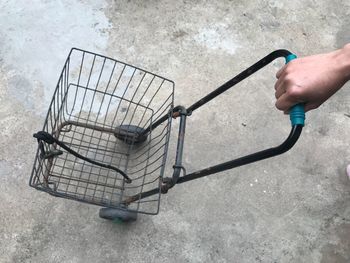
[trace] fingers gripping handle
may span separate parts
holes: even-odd
[[[300,125],[304,126],[305,120],[305,115],[304,104],[296,104],[291,108],[289,114],[290,114],[291,126]],[[297,58],[297,56],[293,54],[289,54],[289,55],[285,57],[286,61],[286,64],[293,60]]]

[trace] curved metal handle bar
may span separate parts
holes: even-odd
[[[304,116],[303,105],[297,105],[299,112],[297,117],[303,119],[300,121],[294,122],[291,117],[292,125],[292,129],[287,139],[281,144],[279,146],[270,148],[223,163],[200,170],[177,178],[176,182],[169,180],[164,180],[162,186],[142,193],[136,196],[132,196],[123,201],[127,204],[140,199],[159,193],[160,191],[166,193],[168,189],[172,187],[174,184],[179,184],[230,169],[279,155],[287,151],[292,148],[299,138],[304,124],[303,120]],[[281,49],[282,50],[277,50],[271,53],[254,64],[201,99],[188,108],[186,112],[190,113],[224,92],[270,63],[274,60],[280,57],[284,57],[286,59],[286,63],[295,58],[293,54],[287,50]],[[165,115],[152,125],[153,129],[169,118],[169,115]],[[172,182],[171,184],[166,184],[165,181]]]
[[[176,183],[180,183],[192,180],[215,173],[230,169],[247,164],[282,154],[292,148],[300,136],[304,123],[305,116],[304,107],[301,103],[292,107],[290,114],[291,119],[292,129],[288,137],[281,145],[245,156],[237,159],[220,164],[180,177]],[[287,50],[276,50],[265,57],[227,82],[200,100],[187,109],[190,112],[198,108],[244,79],[273,61],[277,58],[284,57],[287,63],[296,58],[296,56]]]

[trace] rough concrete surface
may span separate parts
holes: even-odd
[[[335,49],[350,41],[350,1],[307,0],[285,1],[270,0],[202,1],[107,1],[79,0],[41,1],[12,1],[0,0],[0,240],[0,262],[324,262],[350,262],[350,183],[345,173],[345,167],[350,161],[350,88],[349,84],[317,110],[307,114],[307,124],[297,145],[284,155],[177,186],[162,197],[160,214],[153,216],[140,216],[137,222],[129,225],[114,224],[98,217],[98,207],[53,197],[29,187],[28,182],[37,145],[31,134],[40,129],[66,55],[73,46],[101,53],[141,67],[174,80],[176,84],[176,104],[188,105],[274,49],[287,48],[302,56]],[[274,74],[284,62],[279,60],[194,113],[188,120],[186,136],[184,163],[189,172],[280,143],[290,131],[288,118],[274,108]],[[175,120],[169,150],[167,174],[171,172],[178,126]]]

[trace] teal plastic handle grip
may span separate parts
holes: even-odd
[[[305,122],[305,113],[304,104],[297,104],[292,107],[289,112],[291,124],[293,126],[297,125],[301,125],[304,126]],[[293,54],[289,54],[286,58],[285,56],[286,64],[293,60],[297,58],[297,56]]]

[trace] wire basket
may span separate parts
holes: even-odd
[[[128,64],[97,54],[74,48],[70,52],[61,74],[48,111],[43,130],[52,136],[56,142],[49,144],[40,140],[29,185],[53,195],[107,207],[120,208],[125,199],[136,196],[147,190],[158,188],[163,175],[169,139],[173,105],[174,83],[169,80]],[[129,204],[128,210],[149,214],[157,214],[159,209],[160,191],[159,193],[148,198],[140,198]],[[168,119],[160,124],[156,129],[152,129],[152,124],[168,113]],[[142,133],[141,139],[135,139],[129,134],[136,133]],[[58,144],[58,140],[63,143]],[[67,151],[67,147],[72,151]]]

